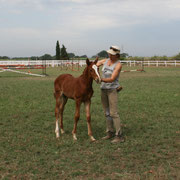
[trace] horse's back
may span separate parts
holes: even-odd
[[[59,83],[65,80],[69,79],[73,79],[74,77],[70,74],[62,74],[60,75],[56,78],[55,83]]]
[[[55,87],[57,86],[61,86],[65,83],[63,82],[72,81],[73,81],[74,77],[70,74],[63,74],[59,75],[55,80],[54,83]]]
[[[64,90],[69,91],[71,88],[71,91],[74,87],[76,83],[77,85],[77,78],[74,77],[70,74],[63,74],[59,76],[58,76],[55,81],[54,84],[55,91],[66,91]]]
[[[81,99],[82,101],[86,101],[90,99],[91,99],[92,95],[93,95],[93,91],[92,86],[87,88],[85,83],[83,79],[82,81],[81,75],[80,77],[74,77],[70,74],[63,74],[59,76],[56,79],[54,84],[55,88],[55,94],[59,95],[58,96],[62,94],[69,98],[74,99]]]

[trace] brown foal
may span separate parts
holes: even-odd
[[[59,138],[59,125],[58,120],[60,117],[60,129],[62,134],[64,133],[63,124],[63,113],[65,105],[67,102],[68,98],[74,99],[76,104],[74,120],[74,127],[72,132],[73,138],[74,140],[78,140],[77,139],[76,135],[77,125],[80,115],[80,107],[83,102],[85,104],[85,108],[87,121],[88,130],[88,134],[90,137],[91,141],[95,141],[95,140],[92,134],[91,123],[90,107],[91,103],[91,98],[93,94],[93,87],[92,89],[93,78],[98,84],[101,81],[98,68],[96,65],[98,58],[93,62],[90,62],[88,58],[86,61],[86,65],[87,64],[86,68],[84,70],[82,75],[76,78],[71,75],[72,74],[63,74],[56,78],[54,85],[55,92],[54,95],[56,99],[55,115],[56,117],[56,127],[55,129],[56,137]]]

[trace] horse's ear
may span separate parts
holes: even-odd
[[[91,63],[87,57],[86,62],[86,64],[89,66]]]
[[[98,60],[99,57],[97,56],[94,62],[96,64]]]

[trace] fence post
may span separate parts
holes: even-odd
[[[144,72],[144,62],[145,58],[143,58],[142,62],[141,60],[142,64],[142,69]]]
[[[158,68],[158,61],[156,61],[156,65]]]
[[[176,59],[175,61],[175,68],[176,66]]]

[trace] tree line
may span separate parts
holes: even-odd
[[[60,60],[77,59],[86,59],[87,57],[87,55],[78,56],[73,53],[69,53],[68,54],[67,49],[62,43],[62,47],[61,48],[58,40],[56,43],[56,54],[53,56],[49,54],[45,54],[41,56],[22,57],[16,57],[10,58],[7,56],[0,56],[1,61],[2,60],[6,60],[10,59],[14,60],[18,59],[19,60]],[[156,56],[156,55],[151,57],[129,56],[129,54],[127,53],[121,53],[120,56],[120,60],[137,60],[135,61],[142,60],[176,60],[180,60],[180,53],[176,55],[171,57],[163,56]],[[103,50],[101,51],[95,55],[90,58],[94,58],[97,56],[99,56],[101,58],[108,58],[108,53],[105,51],[107,50]]]

